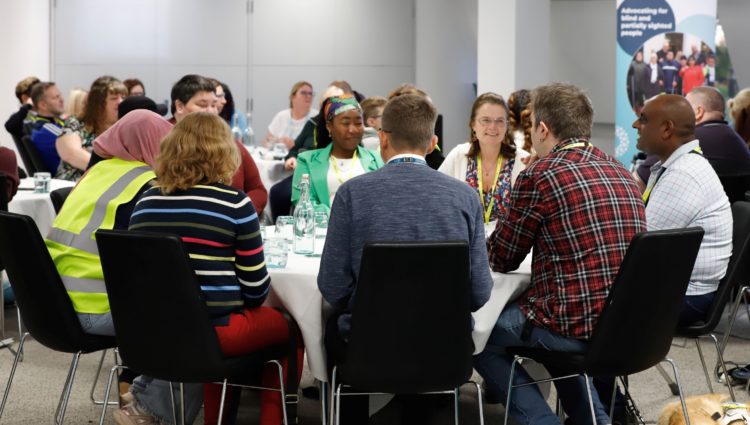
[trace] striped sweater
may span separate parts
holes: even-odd
[[[143,231],[175,234],[181,237],[194,269],[214,325],[227,325],[230,313],[262,305],[270,286],[270,278],[266,270],[258,217],[252,203],[246,194],[224,184],[196,185],[187,190],[165,195],[156,187],[146,191],[136,205],[130,220],[129,229]]]

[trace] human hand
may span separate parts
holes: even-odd
[[[295,157],[291,157],[285,161],[284,166],[285,170],[293,170],[296,168],[297,162],[296,158]]]

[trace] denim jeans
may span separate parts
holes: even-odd
[[[540,347],[555,351],[580,352],[585,350],[585,343],[575,339],[562,336],[538,327],[533,327],[528,339],[524,341],[521,337],[526,319],[516,302],[507,306],[498,319],[483,352],[475,356],[474,365],[485,381],[487,387],[507,397],[507,391],[513,357],[505,353],[508,346],[523,346]],[[530,385],[513,389],[510,409],[510,413],[517,423],[539,425],[560,424],[559,419],[549,407],[537,386]],[[555,381],[555,385],[564,409],[575,424],[591,424],[591,416],[585,380],[581,377]],[[589,379],[597,425],[607,424],[611,423]],[[515,376],[514,385],[532,381],[524,369],[517,366]]]
[[[148,414],[164,423],[172,424],[173,414],[169,382],[142,375],[134,380],[130,390],[136,400],[138,407]],[[203,399],[203,384],[184,384],[185,396],[185,422],[192,425],[200,410]],[[179,383],[174,383],[174,393],[179,416]]]
[[[96,314],[78,313],[78,318],[84,333],[88,334],[104,336],[114,336],[115,332],[111,314],[110,312],[102,314]]]

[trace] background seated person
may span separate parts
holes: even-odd
[[[382,115],[387,99],[381,96],[373,96],[367,98],[362,101],[361,105],[363,109],[363,117],[365,121],[365,126],[362,144],[365,148],[376,151],[379,149],[379,141],[378,131],[382,126]]]
[[[318,111],[312,108],[312,104],[314,95],[313,89],[311,84],[305,81],[299,81],[293,85],[289,97],[289,103],[290,107],[281,111],[276,114],[268,126],[268,133],[264,140],[264,145],[271,147],[275,143],[283,143],[287,149],[291,149],[297,136],[299,135],[308,119],[316,115]]]
[[[94,81],[89,91],[83,115],[80,120],[75,117],[68,118],[63,129],[63,133],[56,141],[56,148],[61,160],[55,178],[67,180],[77,180],[82,175],[90,160],[92,147],[94,139],[114,124],[118,118],[118,107],[127,94],[127,89],[119,80],[109,76],[101,76]]]
[[[378,154],[364,148],[360,144],[364,128],[361,107],[352,94],[346,94],[339,97],[330,98],[330,102],[324,110],[326,127],[331,136],[331,143],[328,147],[304,152],[299,155],[292,186],[292,202],[295,206],[300,197],[299,182],[303,174],[310,174],[310,193],[312,202],[316,210],[329,211],[331,203],[339,187],[351,178],[377,169],[382,166],[382,160]]]
[[[157,167],[158,185],[145,193],[134,209],[129,229],[176,234],[182,238],[196,273],[223,352],[228,356],[237,356],[286,342],[289,337],[286,319],[276,310],[262,305],[268,293],[271,281],[265,266],[258,214],[245,193],[222,182],[230,181],[240,163],[240,156],[229,127],[216,113],[196,112],[184,117],[163,141]],[[162,391],[168,383],[143,377],[136,379],[133,386],[134,404],[115,412],[115,418],[126,416],[133,418],[150,415],[162,421],[172,417],[168,390]],[[264,391],[261,396],[261,424],[280,424],[282,420],[282,402],[278,392]],[[221,386],[207,383],[204,387],[205,424],[217,424]],[[272,368],[266,368],[262,380],[265,386],[279,386],[278,375]],[[187,405],[192,406],[190,424],[200,404],[200,394],[191,394],[193,398]],[[297,361],[302,364],[302,347]],[[286,358],[282,362],[286,371]]]
[[[515,146],[512,134],[508,130],[508,108],[503,98],[495,93],[483,93],[473,103],[469,124],[470,133],[469,142],[458,145],[450,152],[438,171],[463,181],[476,190],[483,205],[485,225],[505,215],[510,199],[511,188],[520,172],[524,169],[525,165],[521,159],[527,157],[528,153]]]
[[[62,117],[64,110],[64,99],[61,92],[53,82],[40,82],[33,86],[31,92],[31,98],[35,108],[27,116],[26,121],[30,127],[30,140],[38,152],[47,170],[53,174],[57,171],[60,161],[56,146],[56,140],[62,133],[62,128],[65,123]]]

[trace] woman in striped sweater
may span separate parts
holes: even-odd
[[[227,124],[216,114],[196,112],[185,117],[163,141],[157,163],[157,186],[144,193],[133,212],[129,229],[176,234],[180,236],[188,252],[223,351],[228,356],[241,355],[286,342],[289,337],[286,320],[278,311],[262,305],[269,291],[270,278],[266,270],[257,214],[247,194],[228,186],[241,160]],[[171,417],[168,393],[160,390],[162,383],[148,379],[137,379],[132,388],[135,403],[115,413],[115,419],[121,417],[123,423],[143,423],[128,420],[144,417],[148,420],[167,420]],[[277,392],[264,391],[262,395],[261,424],[282,424],[281,399]],[[216,424],[219,409],[220,386],[207,383],[203,388],[206,424]],[[264,385],[277,386],[278,377],[269,369],[263,377]],[[199,401],[195,403],[186,402],[190,415],[197,414]],[[302,364],[302,352],[300,348],[298,364]]]

